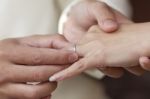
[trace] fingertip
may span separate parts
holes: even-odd
[[[101,24],[101,29],[102,27],[103,31],[108,32],[108,33],[113,32],[117,30],[119,26],[117,22],[115,20],[109,19],[108,20],[104,20]]]
[[[77,61],[78,59],[78,54],[76,53],[72,53],[69,57],[69,62],[72,63]]]
[[[59,72],[50,77],[49,80],[51,82],[56,82],[61,81],[65,79],[66,79],[65,73],[62,71],[60,72]]]
[[[49,78],[49,81],[52,82],[57,81],[61,81],[72,77],[77,75],[81,73],[85,70],[88,69],[83,65],[83,63],[84,65],[83,60],[81,60],[73,64],[69,67],[68,68],[61,71],[55,74]]]
[[[69,55],[68,59],[70,63],[76,62],[77,61],[79,57],[77,51],[76,53],[76,48],[72,43],[72,45],[63,49],[64,50],[65,50],[69,51]]]
[[[50,77],[49,80],[50,82],[54,82],[57,81],[57,77],[56,79],[55,75],[54,75]]]
[[[139,60],[141,67],[146,70],[150,70],[150,59],[147,57],[141,57]]]

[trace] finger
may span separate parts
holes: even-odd
[[[124,73],[124,70],[122,68],[118,68],[108,67],[103,67],[105,68],[100,68],[98,69],[106,75],[113,78],[117,78],[121,77]]]
[[[150,71],[150,59],[147,57],[140,57],[139,61],[142,68],[148,71]]]
[[[56,89],[56,83],[51,83],[48,82],[44,83],[36,85],[31,85],[23,84],[15,83],[13,84],[11,83],[3,85],[1,87],[2,92],[6,94],[10,97],[11,97],[11,99],[15,98],[16,99],[40,99],[47,96],[50,96],[52,92]]]
[[[136,67],[126,67],[125,69],[131,73],[135,75],[139,76],[145,73],[145,70],[143,69],[139,66],[134,66]]]
[[[19,39],[19,41],[23,44],[25,44],[29,46],[36,47],[49,48],[62,49],[63,48],[71,45],[66,39],[63,35],[56,34],[54,35],[37,35],[26,37]]]
[[[90,60],[92,59],[88,59],[84,58],[76,62],[72,65],[66,69],[63,70],[57,73],[52,76],[51,76],[49,80],[52,81],[59,81],[70,78],[71,77],[78,75],[84,71],[91,68],[95,66],[98,66],[98,64],[92,61]]]
[[[58,50],[46,48],[37,48],[24,46],[20,47],[16,46],[17,47],[13,46],[16,48],[12,49],[11,50],[11,54],[7,54],[7,58],[13,62],[14,63],[18,64],[35,65],[40,65],[45,64],[43,65],[54,64],[66,64],[75,62],[78,58],[78,55],[74,52],[72,51]]]
[[[49,77],[53,75],[55,73],[65,68],[65,66],[48,65],[47,65],[43,65],[39,66],[14,66],[10,67],[7,73],[6,81],[15,82],[39,82],[48,81]]]
[[[94,18],[96,18],[101,29],[106,32],[112,32],[118,29],[119,27],[114,13],[112,9],[111,11],[111,8],[106,4],[98,1],[97,3],[93,3],[93,6],[91,6],[91,10],[92,8],[91,12]],[[101,13],[97,13],[100,11],[101,11]]]

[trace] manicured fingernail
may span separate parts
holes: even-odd
[[[75,53],[74,53],[70,55],[69,58],[69,62],[72,63],[78,60],[78,55]]]
[[[49,78],[49,81],[52,82],[56,81],[58,79],[54,76],[53,76]]]
[[[56,75],[51,76],[49,79],[50,82],[61,81],[63,80],[63,76],[59,74],[54,74]]]

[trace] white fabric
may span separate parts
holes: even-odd
[[[57,31],[57,27],[58,21],[60,14],[59,10],[56,3],[57,0],[0,0],[0,34],[1,34],[0,38],[15,37],[31,35],[36,34],[43,34],[56,33]]]

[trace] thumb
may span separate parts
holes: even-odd
[[[107,32],[111,32],[116,31],[119,27],[114,13],[112,9],[106,4],[101,2],[96,2],[98,3],[94,3],[96,4],[92,6],[92,14],[95,19],[96,17],[96,19],[98,23],[98,24],[103,31]],[[101,12],[101,13],[98,12],[102,11]]]

